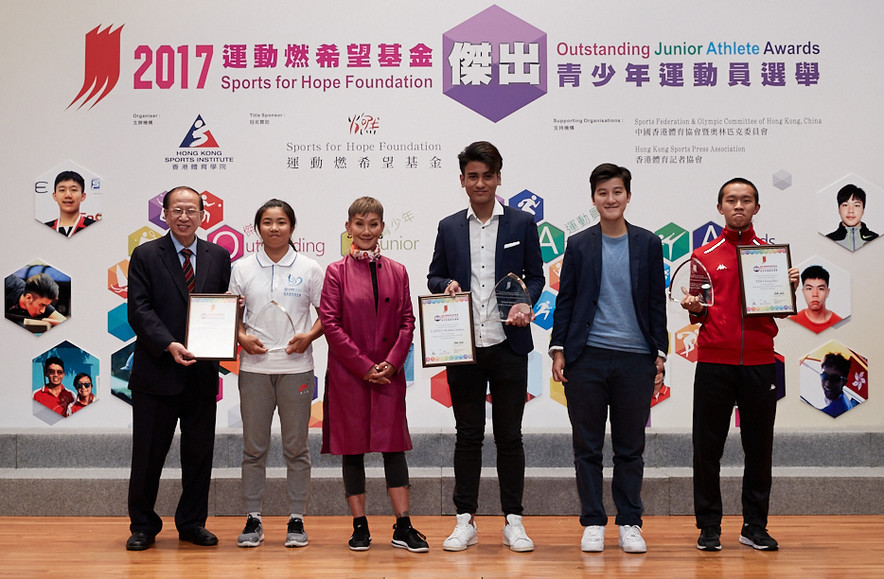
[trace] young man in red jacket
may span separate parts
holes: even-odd
[[[751,220],[760,209],[757,188],[747,179],[735,178],[723,184],[718,195],[718,212],[724,216],[726,227],[718,238],[694,251],[691,257],[702,262],[710,277],[714,295],[714,306],[702,306],[698,296],[685,295],[680,305],[690,312],[691,323],[701,323],[698,341],[698,361],[695,374],[693,412],[693,460],[694,504],[697,527],[702,530],[696,548],[707,551],[720,551],[722,507],[720,484],[720,464],[734,404],[740,409],[740,433],[745,456],[742,496],[743,520],[740,542],[760,550],[777,550],[778,544],[766,531],[772,475],[772,447],[777,398],[776,394],[773,338],[779,330],[771,317],[742,317],[737,246],[765,244],[755,234]],[[789,268],[793,292],[798,284],[798,268]]]

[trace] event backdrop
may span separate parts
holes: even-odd
[[[272,196],[290,201],[297,213],[296,245],[323,266],[341,258],[347,205],[357,196],[374,195],[385,205],[384,254],[407,265],[413,297],[426,293],[426,275],[439,219],[466,206],[455,155],[472,140],[491,140],[503,153],[501,200],[534,214],[540,229],[548,285],[537,307],[525,426],[545,431],[568,427],[562,389],[551,381],[547,347],[561,259],[567,237],[597,222],[589,199],[588,174],[601,161],[626,165],[634,174],[627,220],[661,235],[669,273],[698,246],[716,235],[722,221],[715,207],[719,185],[739,175],[758,184],[762,208],[754,223],[761,238],[791,245],[792,263],[834,265],[829,306],[845,320],[819,334],[784,319],[776,343],[785,383],[776,426],[804,429],[880,427],[884,399],[870,375],[883,354],[879,297],[883,240],[851,251],[824,236],[840,223],[835,193],[846,183],[857,184],[868,194],[863,220],[872,231],[884,231],[882,147],[884,81],[878,71],[884,4],[868,1],[624,2],[408,2],[404,1],[246,2],[223,0],[207,3],[32,0],[7,3],[0,28],[5,47],[0,57],[4,222],[0,260],[4,277],[46,265],[65,279],[67,321],[40,334],[9,321],[0,321],[3,368],[0,426],[10,429],[127,427],[132,422],[124,391],[133,336],[125,315],[127,259],[135,245],[166,233],[157,201],[168,188],[185,183],[204,193],[208,212],[200,234],[226,246],[235,260],[256,250],[259,239],[251,223],[256,208]],[[48,420],[32,403],[32,392],[43,385],[39,362],[74,345],[74,367],[94,358],[101,367],[93,378],[96,403],[63,420]],[[690,427],[695,329],[678,307],[669,307],[670,353],[667,396],[652,410],[651,427],[672,429]],[[802,397],[803,377],[830,341],[839,352],[855,353],[847,389],[860,404],[836,419],[816,410],[819,394]],[[440,368],[422,369],[418,335],[407,401],[411,427],[453,426]],[[52,193],[55,174],[70,168],[86,176],[86,197],[80,211],[98,221],[67,239],[43,224],[58,215]],[[238,426],[236,367],[228,365],[219,410],[219,428]],[[328,354],[321,338],[314,349],[320,387]],[[72,390],[73,373],[63,383]]]

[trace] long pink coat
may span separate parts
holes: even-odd
[[[412,341],[415,321],[410,297],[408,276],[404,266],[383,256],[379,257],[377,273],[379,290],[378,308],[375,312],[371,275],[367,261],[359,261],[347,256],[327,268],[320,303],[320,318],[329,349],[323,411],[323,452],[337,455],[403,451],[412,449],[407,423],[405,404],[405,378],[402,368]],[[361,379],[375,363],[387,360],[398,369],[389,385],[373,384]]]

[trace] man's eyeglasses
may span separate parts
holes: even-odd
[[[49,375],[62,375],[66,372],[64,370],[56,369],[49,369],[45,372]]]
[[[823,372],[819,374],[822,381],[826,381],[834,383],[845,382],[847,381],[847,377],[837,374]]]
[[[178,208],[174,208],[167,211],[176,217],[180,217],[184,215],[191,218],[197,216],[202,210],[191,208],[186,209]]]

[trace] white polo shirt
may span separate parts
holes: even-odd
[[[253,320],[266,305],[274,300],[286,309],[293,322],[296,333],[306,333],[312,328],[311,310],[319,306],[324,277],[323,271],[317,262],[296,252],[290,247],[284,257],[277,263],[273,262],[262,247],[258,252],[245,256],[234,263],[229,288],[230,292],[245,297],[244,325],[248,333],[252,333]],[[303,354],[287,354],[282,350],[259,355],[252,355],[241,349],[239,369],[251,372],[265,374],[299,373],[313,370],[312,344]]]

